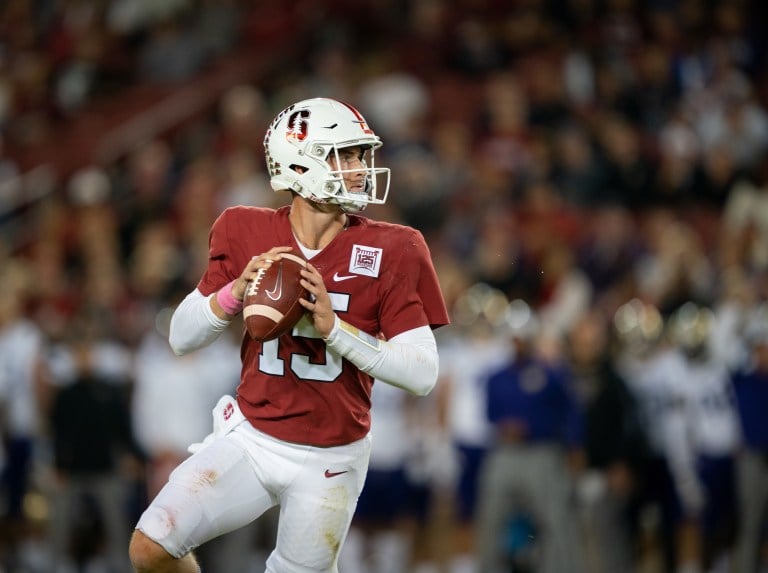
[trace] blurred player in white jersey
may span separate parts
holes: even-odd
[[[699,508],[688,507],[683,503],[680,508],[691,522],[692,535],[699,535],[699,540],[691,540],[693,552],[700,546],[698,558],[700,570],[714,573],[725,572],[735,536],[736,514],[735,458],[741,442],[740,422],[729,371],[724,356],[714,351],[712,344],[712,329],[714,317],[710,309],[689,302],[680,307],[670,319],[670,337],[678,347],[682,360],[683,373],[680,378],[685,399],[683,427],[679,435],[688,440],[678,445],[681,449],[681,463],[687,461],[692,466],[681,470],[686,477],[692,473],[702,497]]]
[[[26,317],[23,312],[31,283],[27,282],[26,269],[12,261],[6,261],[0,274],[0,287],[4,295],[0,298],[0,363],[4,363],[5,377],[2,404],[3,441],[0,445],[4,450],[5,463],[0,474],[0,545],[8,547],[7,551],[12,554],[18,550],[26,529],[23,502],[31,484],[35,459],[39,457],[42,434],[42,405],[44,393],[42,358],[44,336],[37,324]]]
[[[666,571],[681,573],[722,572],[724,551],[732,542],[734,519],[734,454],[739,442],[738,422],[727,367],[718,357],[709,351],[712,317],[709,311],[688,302],[671,316],[665,330],[665,342],[649,353],[626,352],[623,362],[628,382],[640,401],[649,431],[648,436],[655,460],[649,473],[645,502],[655,503],[661,511],[661,529]]]
[[[680,373],[679,363],[672,349],[664,340],[664,319],[655,306],[637,299],[632,299],[618,309],[614,317],[614,326],[620,347],[616,359],[616,367],[636,399],[649,450],[649,458],[645,474],[638,485],[638,493],[630,511],[636,537],[646,533],[640,529],[645,521],[645,516],[658,511],[660,516],[658,530],[654,532],[660,539],[665,573],[674,573],[676,563],[673,518],[674,487],[668,463],[668,459],[672,422],[682,401],[672,382]]]
[[[486,382],[488,374],[499,369],[510,359],[511,347],[506,338],[498,335],[498,326],[493,323],[493,318],[504,315],[497,309],[507,306],[507,300],[503,293],[483,283],[477,283],[469,288],[457,300],[451,313],[456,328],[452,329],[453,336],[439,342],[441,357],[439,391],[445,396],[447,429],[453,440],[459,464],[459,473],[455,491],[453,514],[454,520],[451,547],[453,553],[451,573],[465,573],[474,571],[473,535],[479,468],[489,447],[491,428],[486,415]]]
[[[399,573],[407,570],[411,548],[410,543],[409,486],[406,468],[414,435],[409,422],[407,396],[400,389],[383,384],[374,384],[372,395],[371,422],[372,444],[368,475],[360,497],[347,540],[340,556],[340,570],[362,573]]]

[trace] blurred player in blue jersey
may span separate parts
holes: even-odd
[[[758,312],[754,313],[745,333],[748,355],[746,365],[734,374],[733,381],[739,412],[743,436],[743,445],[738,455],[737,468],[737,482],[740,516],[734,573],[756,573],[765,571],[768,566],[768,539],[766,535],[768,523],[768,418],[765,413],[768,402],[768,304],[764,303]]]

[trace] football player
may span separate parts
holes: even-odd
[[[174,311],[169,338],[172,348],[181,355],[213,342],[240,311],[248,283],[290,249],[300,250],[309,261],[301,282],[311,295],[301,302],[307,313],[291,332],[263,343],[243,336],[241,380],[234,398],[224,397],[214,410],[214,432],[178,467],[138,521],[128,552],[137,572],[198,572],[192,551],[206,541],[252,522],[273,506],[280,505],[276,546],[265,563],[267,573],[336,572],[338,558],[365,478],[369,460],[371,391],[374,378],[421,396],[431,391],[437,379],[438,357],[433,330],[449,320],[425,239],[414,229],[353,214],[371,204],[383,204],[389,191],[389,169],[374,166],[374,154],[382,143],[356,108],[333,99],[315,98],[296,103],[279,113],[269,126],[264,141],[267,165],[273,190],[291,192],[291,204],[277,209],[239,206],[225,210],[214,223],[210,235],[208,267],[196,287]]]

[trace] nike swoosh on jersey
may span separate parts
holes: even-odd
[[[330,470],[326,469],[324,475],[327,478],[331,478],[346,473],[348,473],[348,470],[341,471],[335,472],[331,472]]]
[[[279,300],[281,296],[282,286],[282,263],[279,263],[277,276],[276,281],[274,286],[272,290],[265,291],[266,295],[272,300],[275,301]]]
[[[357,277],[357,275],[340,275],[337,271],[333,276],[333,280],[336,282],[341,282],[347,280],[352,279]]]

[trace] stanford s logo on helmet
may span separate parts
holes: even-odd
[[[305,109],[291,114],[288,120],[286,136],[289,141],[296,142],[302,142],[307,136],[307,119],[310,115],[310,111]]]
[[[389,168],[376,168],[374,160],[375,152],[382,144],[358,110],[347,104],[328,98],[314,98],[296,103],[279,113],[271,123],[264,140],[267,167],[272,188],[276,191],[290,190],[311,201],[336,204],[349,211],[364,209],[369,204],[384,204],[389,189],[390,173]],[[329,157],[336,157],[335,165],[340,166],[339,149],[361,147],[367,157],[363,161],[363,167],[352,170],[332,169],[328,162]],[[344,176],[353,171],[359,173],[362,168],[365,172],[365,192],[351,192],[344,183]]]

